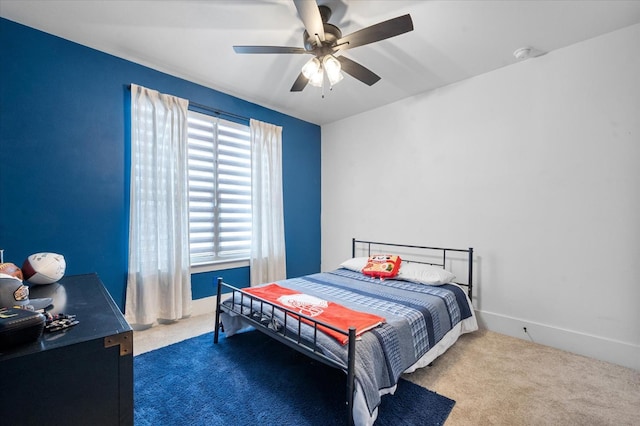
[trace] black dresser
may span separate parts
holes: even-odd
[[[30,287],[30,297],[52,297],[54,307],[48,312],[55,313],[75,314],[79,324],[62,331],[43,334],[39,340],[0,352],[0,378],[3,384],[3,391],[0,400],[0,422],[17,425],[133,425],[133,331],[96,274],[66,276],[55,284]]]

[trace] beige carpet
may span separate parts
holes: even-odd
[[[480,331],[462,336],[457,343],[429,367],[405,376],[405,378],[455,400],[456,404],[445,426],[488,425],[579,425],[583,426],[608,425],[614,426],[631,425],[640,426],[640,372],[492,332]],[[213,315],[201,315],[171,324],[134,332],[134,355],[211,331],[213,327]]]
[[[405,378],[457,401],[446,423],[447,426],[472,425],[640,425],[640,372],[608,363],[492,332],[482,330],[471,334],[465,335],[430,367],[408,374]]]

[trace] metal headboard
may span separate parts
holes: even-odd
[[[418,260],[408,259],[408,262],[428,264],[441,267],[446,270],[447,252],[467,253],[467,282],[455,282],[456,284],[467,287],[469,299],[472,300],[473,280],[473,248],[463,249],[424,246],[401,244],[380,242],[364,240],[359,240],[352,237],[352,257],[356,257],[356,247],[363,247],[369,257],[372,255],[372,245],[374,248],[383,247],[408,248],[411,249],[424,250],[432,256],[436,252],[441,252],[441,263]]]

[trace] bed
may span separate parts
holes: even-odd
[[[371,426],[375,421],[382,395],[395,392],[400,376],[430,364],[456,342],[460,335],[477,330],[477,322],[471,302],[473,295],[473,248],[461,249],[421,246],[360,240],[353,238],[350,257],[334,270],[241,289],[217,279],[217,289],[214,342],[218,342],[221,329],[228,338],[250,326],[314,359],[346,372],[347,424]],[[382,278],[365,274],[377,255],[398,256],[399,269],[392,272],[393,277]]]

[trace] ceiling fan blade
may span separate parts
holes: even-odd
[[[336,43],[334,50],[344,50],[368,44],[396,36],[414,30],[413,23],[410,15],[408,14],[395,18],[364,28],[339,39]]]
[[[294,0],[294,3],[298,12],[309,35],[317,34],[321,41],[325,41],[324,26],[316,0]]]
[[[268,46],[233,46],[234,52],[241,54],[296,54],[309,53],[304,48],[292,47]]]
[[[300,73],[290,90],[292,92],[297,92],[301,91],[305,88],[308,83],[308,79],[301,73]]]
[[[374,84],[381,79],[378,75],[372,72],[372,71],[356,62],[347,58],[343,56],[336,57],[341,65],[342,70],[357,79],[366,84],[370,86]]]

